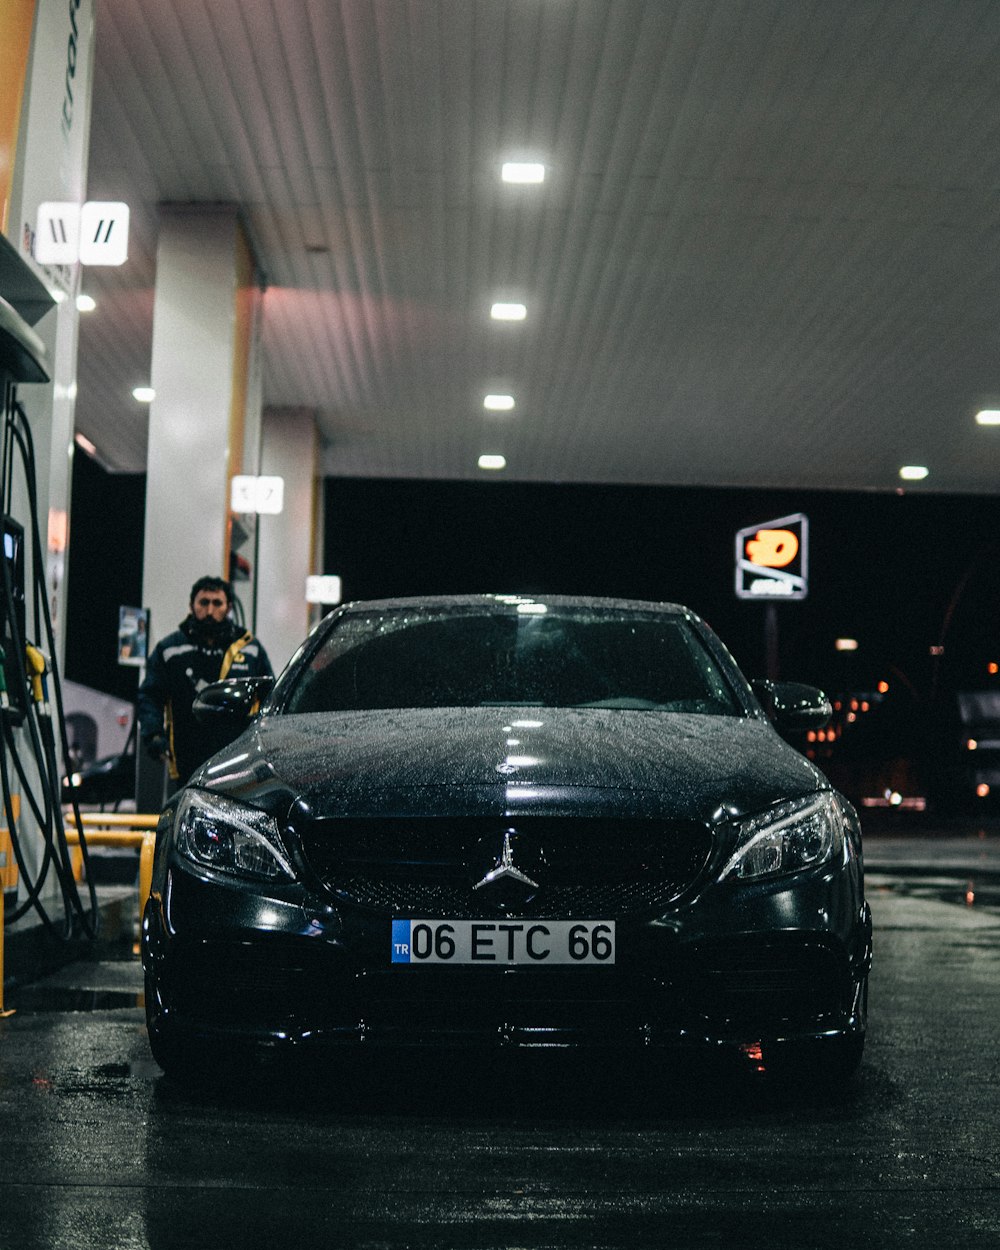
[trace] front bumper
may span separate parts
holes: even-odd
[[[715,887],[691,906],[656,919],[618,921],[618,959],[614,968],[494,968],[393,966],[390,962],[390,916],[341,906],[297,889],[275,898],[195,874],[183,864],[172,862],[161,891],[151,897],[143,921],[142,951],[147,980],[147,1012],[151,1030],[175,1040],[234,1042],[262,1047],[384,1047],[389,1048],[730,1047],[864,1035],[866,1023],[866,986],[871,957],[871,918],[851,863],[778,887]]]

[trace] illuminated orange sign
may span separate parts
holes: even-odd
[[[775,568],[782,568],[792,563],[799,551],[799,540],[795,533],[787,529],[759,529],[754,538],[746,543],[747,556],[752,564]]]
[[[745,599],[804,599],[807,594],[808,521],[804,514],[794,514],[741,529],[736,536],[736,595]]]

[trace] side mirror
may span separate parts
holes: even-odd
[[[250,721],[259,712],[261,705],[274,686],[274,677],[259,676],[243,678],[228,678],[205,687],[194,699],[192,709],[195,716],[201,723],[220,725],[224,723],[236,726]]]
[[[792,733],[824,728],[832,717],[833,709],[827,696],[819,688],[799,683],[760,680],[752,683],[753,688],[769,717],[780,732]]]

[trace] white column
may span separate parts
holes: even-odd
[[[307,575],[320,571],[317,524],[318,439],[313,412],[299,409],[269,409],[264,412],[261,474],[284,478],[284,509],[280,515],[261,515],[257,520],[260,528],[258,547],[259,579],[257,602],[257,633],[278,673],[308,633],[309,611],[304,595]]]
[[[161,215],[154,308],[151,383],[156,395],[150,407],[144,549],[143,604],[151,609],[151,644],[155,644],[187,614],[190,586],[200,575],[229,576],[230,480],[235,473],[258,473],[260,388],[255,360],[259,301],[252,260],[234,206],[165,207]]]

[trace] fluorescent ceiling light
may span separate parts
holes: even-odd
[[[520,321],[525,319],[527,314],[526,306],[522,303],[504,303],[498,302],[491,306],[490,314],[493,319],[508,321]]]
[[[496,411],[507,411],[512,410],[515,406],[515,401],[513,396],[505,394],[487,394],[484,398],[483,404],[485,409]]]
[[[137,401],[143,403],[151,403],[155,398],[155,391],[152,387],[144,386],[138,386],[133,389],[132,394]]]
[[[92,296],[84,294],[79,294],[76,299],[76,306],[79,312],[90,312],[96,309],[96,302]]]
[[[925,479],[929,474],[929,470],[926,466],[910,465],[905,465],[900,468],[899,473],[900,478],[904,480],[917,481]]]
[[[984,409],[977,413],[975,419],[978,424],[983,425],[1000,425],[1000,409]]]
[[[501,174],[503,181],[514,183],[540,183],[544,181],[546,171],[544,164],[533,162],[507,162],[502,165]]]
[[[492,454],[482,454],[477,461],[479,469],[495,471],[503,470],[506,466],[506,459],[502,455]]]

